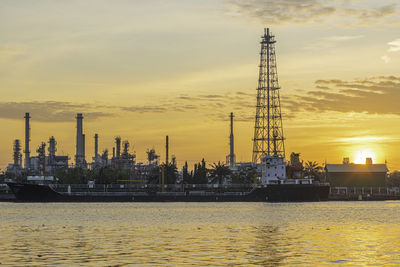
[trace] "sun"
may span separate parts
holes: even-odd
[[[375,153],[373,151],[366,149],[367,150],[363,150],[357,151],[354,155],[354,163],[359,164],[365,164],[366,162],[366,158],[372,158],[372,162],[375,163],[375,158],[376,160]]]

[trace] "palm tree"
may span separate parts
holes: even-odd
[[[305,165],[305,174],[310,177],[315,178],[319,177],[319,175],[323,168],[322,166],[318,166],[320,165],[315,161],[307,161]]]
[[[214,163],[211,165],[212,169],[211,168],[210,173],[213,178],[213,183],[214,183],[216,179],[218,182],[218,184],[222,184],[223,179],[227,176],[231,174],[231,171],[228,166],[225,165],[219,161],[218,164]]]

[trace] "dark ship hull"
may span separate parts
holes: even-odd
[[[55,191],[50,185],[43,185],[23,183],[8,183],[18,202],[293,202],[316,201],[324,201],[328,200],[329,190],[329,185],[319,184],[292,184],[270,185],[263,187],[256,187],[248,192],[224,192],[220,193],[214,192],[167,192],[163,193],[159,192],[78,192],[68,193]]]

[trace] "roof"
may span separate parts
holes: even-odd
[[[327,172],[333,172],[350,173],[348,172],[355,173],[355,172],[362,173],[384,173],[388,172],[388,168],[387,168],[386,164],[326,164],[326,168]]]

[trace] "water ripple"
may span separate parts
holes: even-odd
[[[64,266],[79,265],[102,265],[116,266],[140,264],[145,265],[282,265],[286,266],[299,265],[400,265],[400,253],[397,249],[400,245],[400,202],[333,202],[284,204],[254,203],[50,203],[44,204],[0,203],[1,214],[0,221],[0,264],[12,266],[41,265],[60,265]]]

